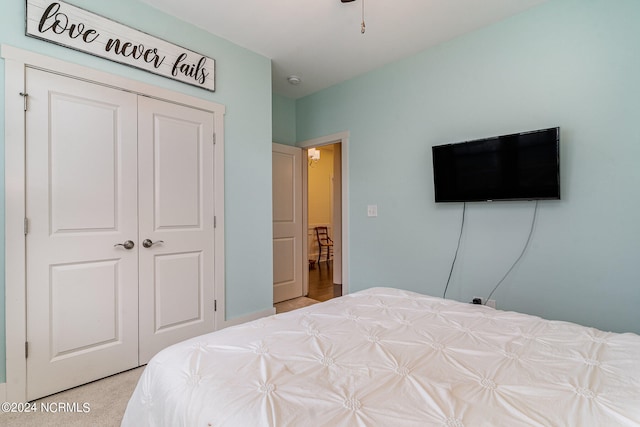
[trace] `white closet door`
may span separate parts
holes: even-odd
[[[143,97],[139,100],[139,224],[140,294],[140,363],[144,364],[157,352],[167,346],[214,330],[214,113]],[[152,247],[141,247],[147,238]]]
[[[27,255],[27,337],[29,344],[27,363],[27,395],[30,400],[138,366],[138,316],[137,172],[137,95],[28,68],[26,76],[29,107],[26,114],[27,188],[26,212],[30,229],[26,237]],[[135,246],[131,249],[116,245],[131,240]]]

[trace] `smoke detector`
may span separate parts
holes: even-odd
[[[287,81],[292,85],[299,85],[301,82],[302,81],[300,77],[295,75],[291,75],[287,77]]]

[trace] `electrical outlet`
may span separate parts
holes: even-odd
[[[471,303],[474,304],[486,305],[487,306],[496,309],[496,300],[491,299],[490,298],[486,304],[485,303],[485,298],[479,297],[473,297]]]

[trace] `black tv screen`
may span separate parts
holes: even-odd
[[[559,158],[560,127],[545,129],[432,147],[435,196],[435,202],[452,202],[514,200],[560,199],[560,181]]]

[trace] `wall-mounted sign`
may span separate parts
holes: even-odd
[[[215,91],[215,60],[131,28],[61,1],[35,0],[27,0],[26,35],[33,37],[141,69],[211,91]]]

